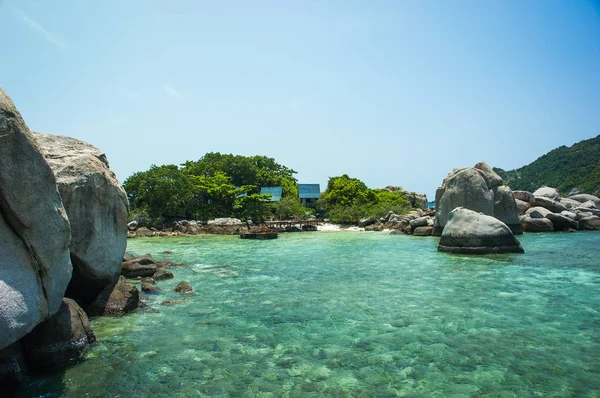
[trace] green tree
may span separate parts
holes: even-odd
[[[251,220],[255,223],[261,223],[270,217],[271,213],[271,204],[269,201],[271,195],[263,195],[254,193],[244,196],[236,197],[233,208],[235,217],[239,218],[244,221]]]
[[[312,211],[306,208],[302,205],[297,197],[289,196],[281,199],[280,201],[273,204],[274,213],[278,220],[283,220],[297,218],[302,219],[306,218],[312,214]]]

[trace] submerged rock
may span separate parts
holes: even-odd
[[[181,281],[174,289],[174,291],[183,294],[192,294],[193,292],[193,290],[189,283],[185,281]]]
[[[12,101],[4,91],[0,89],[0,314],[0,349],[7,347],[28,333],[38,324],[57,312],[61,305],[64,293],[71,278],[72,268],[69,255],[70,227],[56,184],[55,176],[38,147],[33,136]]]
[[[50,318],[37,326],[33,331],[23,338],[22,342],[28,365],[35,370],[48,370],[58,368],[80,358],[83,353],[96,339],[85,313],[72,299],[64,298],[58,312]]]
[[[507,253],[522,253],[524,251],[518,240],[514,236],[510,228],[504,223],[494,217],[473,211],[462,207],[459,207],[450,212],[448,222],[443,232],[439,243],[438,250],[444,252],[470,254]]]

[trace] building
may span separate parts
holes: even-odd
[[[282,196],[282,188],[281,186],[277,186],[275,187],[261,187],[260,194],[267,194],[271,195],[270,202],[278,202],[281,200]]]
[[[299,197],[303,206],[312,208],[316,207],[316,203],[318,199],[320,199],[321,194],[320,191],[320,184],[298,184],[298,189]]]

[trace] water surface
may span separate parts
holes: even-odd
[[[57,375],[28,381],[22,396],[56,396],[187,397],[374,396],[443,397],[486,396],[490,397],[569,396],[600,397],[600,233],[527,234],[519,238],[527,253],[484,256],[449,255],[435,251],[438,239],[364,232],[283,234],[275,241],[250,241],[226,236],[210,236],[136,239],[129,241],[129,251],[186,263],[190,267],[173,269],[175,279],[158,283],[162,291],[157,295],[145,295],[146,311],[120,318],[97,318],[91,322],[99,340],[80,363]],[[181,296],[171,290],[180,280],[187,280],[196,291],[193,296]],[[160,303],[167,300],[182,300],[168,307]],[[160,254],[167,249],[174,254]]]

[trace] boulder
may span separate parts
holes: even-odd
[[[94,302],[87,307],[87,311],[91,316],[114,315],[122,315],[133,311],[139,307],[139,291],[135,285],[121,281],[106,286]]]
[[[554,213],[559,213],[563,211],[567,210],[567,207],[555,200],[550,199],[545,197],[536,197],[535,202],[535,206],[542,207],[543,207],[549,210]]]
[[[210,220],[206,223],[209,225],[226,226],[241,226],[245,224],[240,220],[236,218],[219,218],[217,219]]]
[[[451,211],[448,217],[448,222],[444,229],[439,242],[438,250],[443,252],[473,254],[502,253],[522,253],[524,251],[518,240],[514,236],[511,230],[506,224],[492,216],[487,215],[464,208],[459,207]]]
[[[518,191],[513,191],[513,194],[515,198],[516,199],[526,202],[533,206],[535,201],[535,195],[534,197],[532,193],[526,191],[522,191],[516,190]]]
[[[575,187],[571,189],[568,195],[569,197],[572,196],[579,194],[583,193],[582,192],[578,187]]]
[[[600,208],[600,200],[597,196],[586,194],[578,194],[577,195],[573,195],[568,197],[568,199],[574,200],[580,203],[584,203],[591,200],[591,201],[595,202],[596,208]]]
[[[569,218],[575,221],[577,220],[577,214],[573,212],[569,211],[564,211],[559,214],[562,214],[564,216]]]
[[[359,219],[358,226],[360,227],[364,227],[372,225],[376,223],[377,221],[377,217],[373,216],[366,218]]]
[[[554,200],[556,201],[560,199],[560,195],[558,190],[555,188],[545,186],[536,190],[533,194],[536,198],[543,197]]]
[[[172,279],[174,276],[172,272],[168,271],[163,268],[158,268],[153,277],[154,280],[159,281],[163,280]]]
[[[589,216],[591,217],[586,217],[579,220],[579,228],[585,230],[600,230],[600,217],[596,216]]]
[[[22,339],[23,350],[29,366],[34,370],[52,370],[63,366],[80,358],[83,353],[96,339],[85,313],[72,299],[64,298],[58,312],[46,321],[36,326],[36,328]]]
[[[142,228],[137,229],[134,234],[135,237],[143,238],[146,237],[151,237],[155,235],[155,232],[145,227],[140,227]]]
[[[545,216],[552,222],[555,231],[560,231],[572,229],[578,229],[578,223],[572,219],[561,214],[550,213]]]
[[[72,230],[71,258],[73,266],[73,275],[66,294],[81,301],[89,303],[109,284],[117,279],[120,273],[122,258],[126,248],[127,232],[128,199],[126,193],[110,168],[105,154],[94,146],[73,138],[46,134],[35,134],[35,138],[56,177],[58,187]]]
[[[419,217],[419,218],[412,220],[409,222],[410,227],[414,229],[420,227],[427,226],[428,224],[429,217]]]
[[[515,202],[517,209],[518,214],[521,215],[525,214],[526,211],[531,208],[531,205],[527,202],[517,199],[515,199]]]
[[[156,272],[158,268],[156,260],[149,254],[145,254],[145,255],[137,257],[132,260],[122,262],[121,274],[127,278],[146,277],[152,277]]]
[[[579,204],[578,208],[589,209],[597,209],[598,207],[594,201],[590,200]]]
[[[189,283],[185,281],[181,281],[174,289],[174,291],[183,294],[192,294],[193,292],[193,290]]]
[[[501,177],[485,162],[478,162],[473,168],[478,169],[484,172],[488,178],[489,179],[490,187],[494,188],[503,185],[503,181]]]
[[[431,236],[433,232],[433,226],[421,226],[416,228],[415,228],[413,232],[413,236]]]
[[[435,222],[434,235],[440,235],[444,228],[448,220],[449,213],[458,207],[462,207],[488,215],[493,215],[494,207],[494,195],[489,186],[489,182],[482,170],[470,168],[455,170],[446,177],[443,182],[441,187],[436,192],[436,218]]]
[[[560,201],[560,203],[566,207],[568,209],[572,209],[580,206],[580,202],[567,198],[561,198]]]
[[[494,197],[494,209],[493,216],[507,225],[515,235],[522,234],[522,231],[519,219],[519,212],[512,192],[508,186],[501,185],[499,186],[493,187]]]
[[[69,255],[70,227],[57,187],[55,177],[20,114],[6,93],[0,88],[0,318],[0,349],[7,347],[28,333],[38,324],[57,312],[61,305],[64,293],[71,278],[72,268]]]
[[[521,223],[523,231],[528,232],[550,232],[554,231],[554,227],[552,223],[549,219],[545,218],[533,218],[526,216],[521,219]]]
[[[548,214],[552,213],[551,211],[545,208],[536,206],[531,208],[525,212],[525,215],[529,216],[534,219],[539,218],[545,218]]]
[[[142,282],[141,284],[141,288],[142,292],[149,293],[158,293],[160,290],[160,288],[154,284]]]

